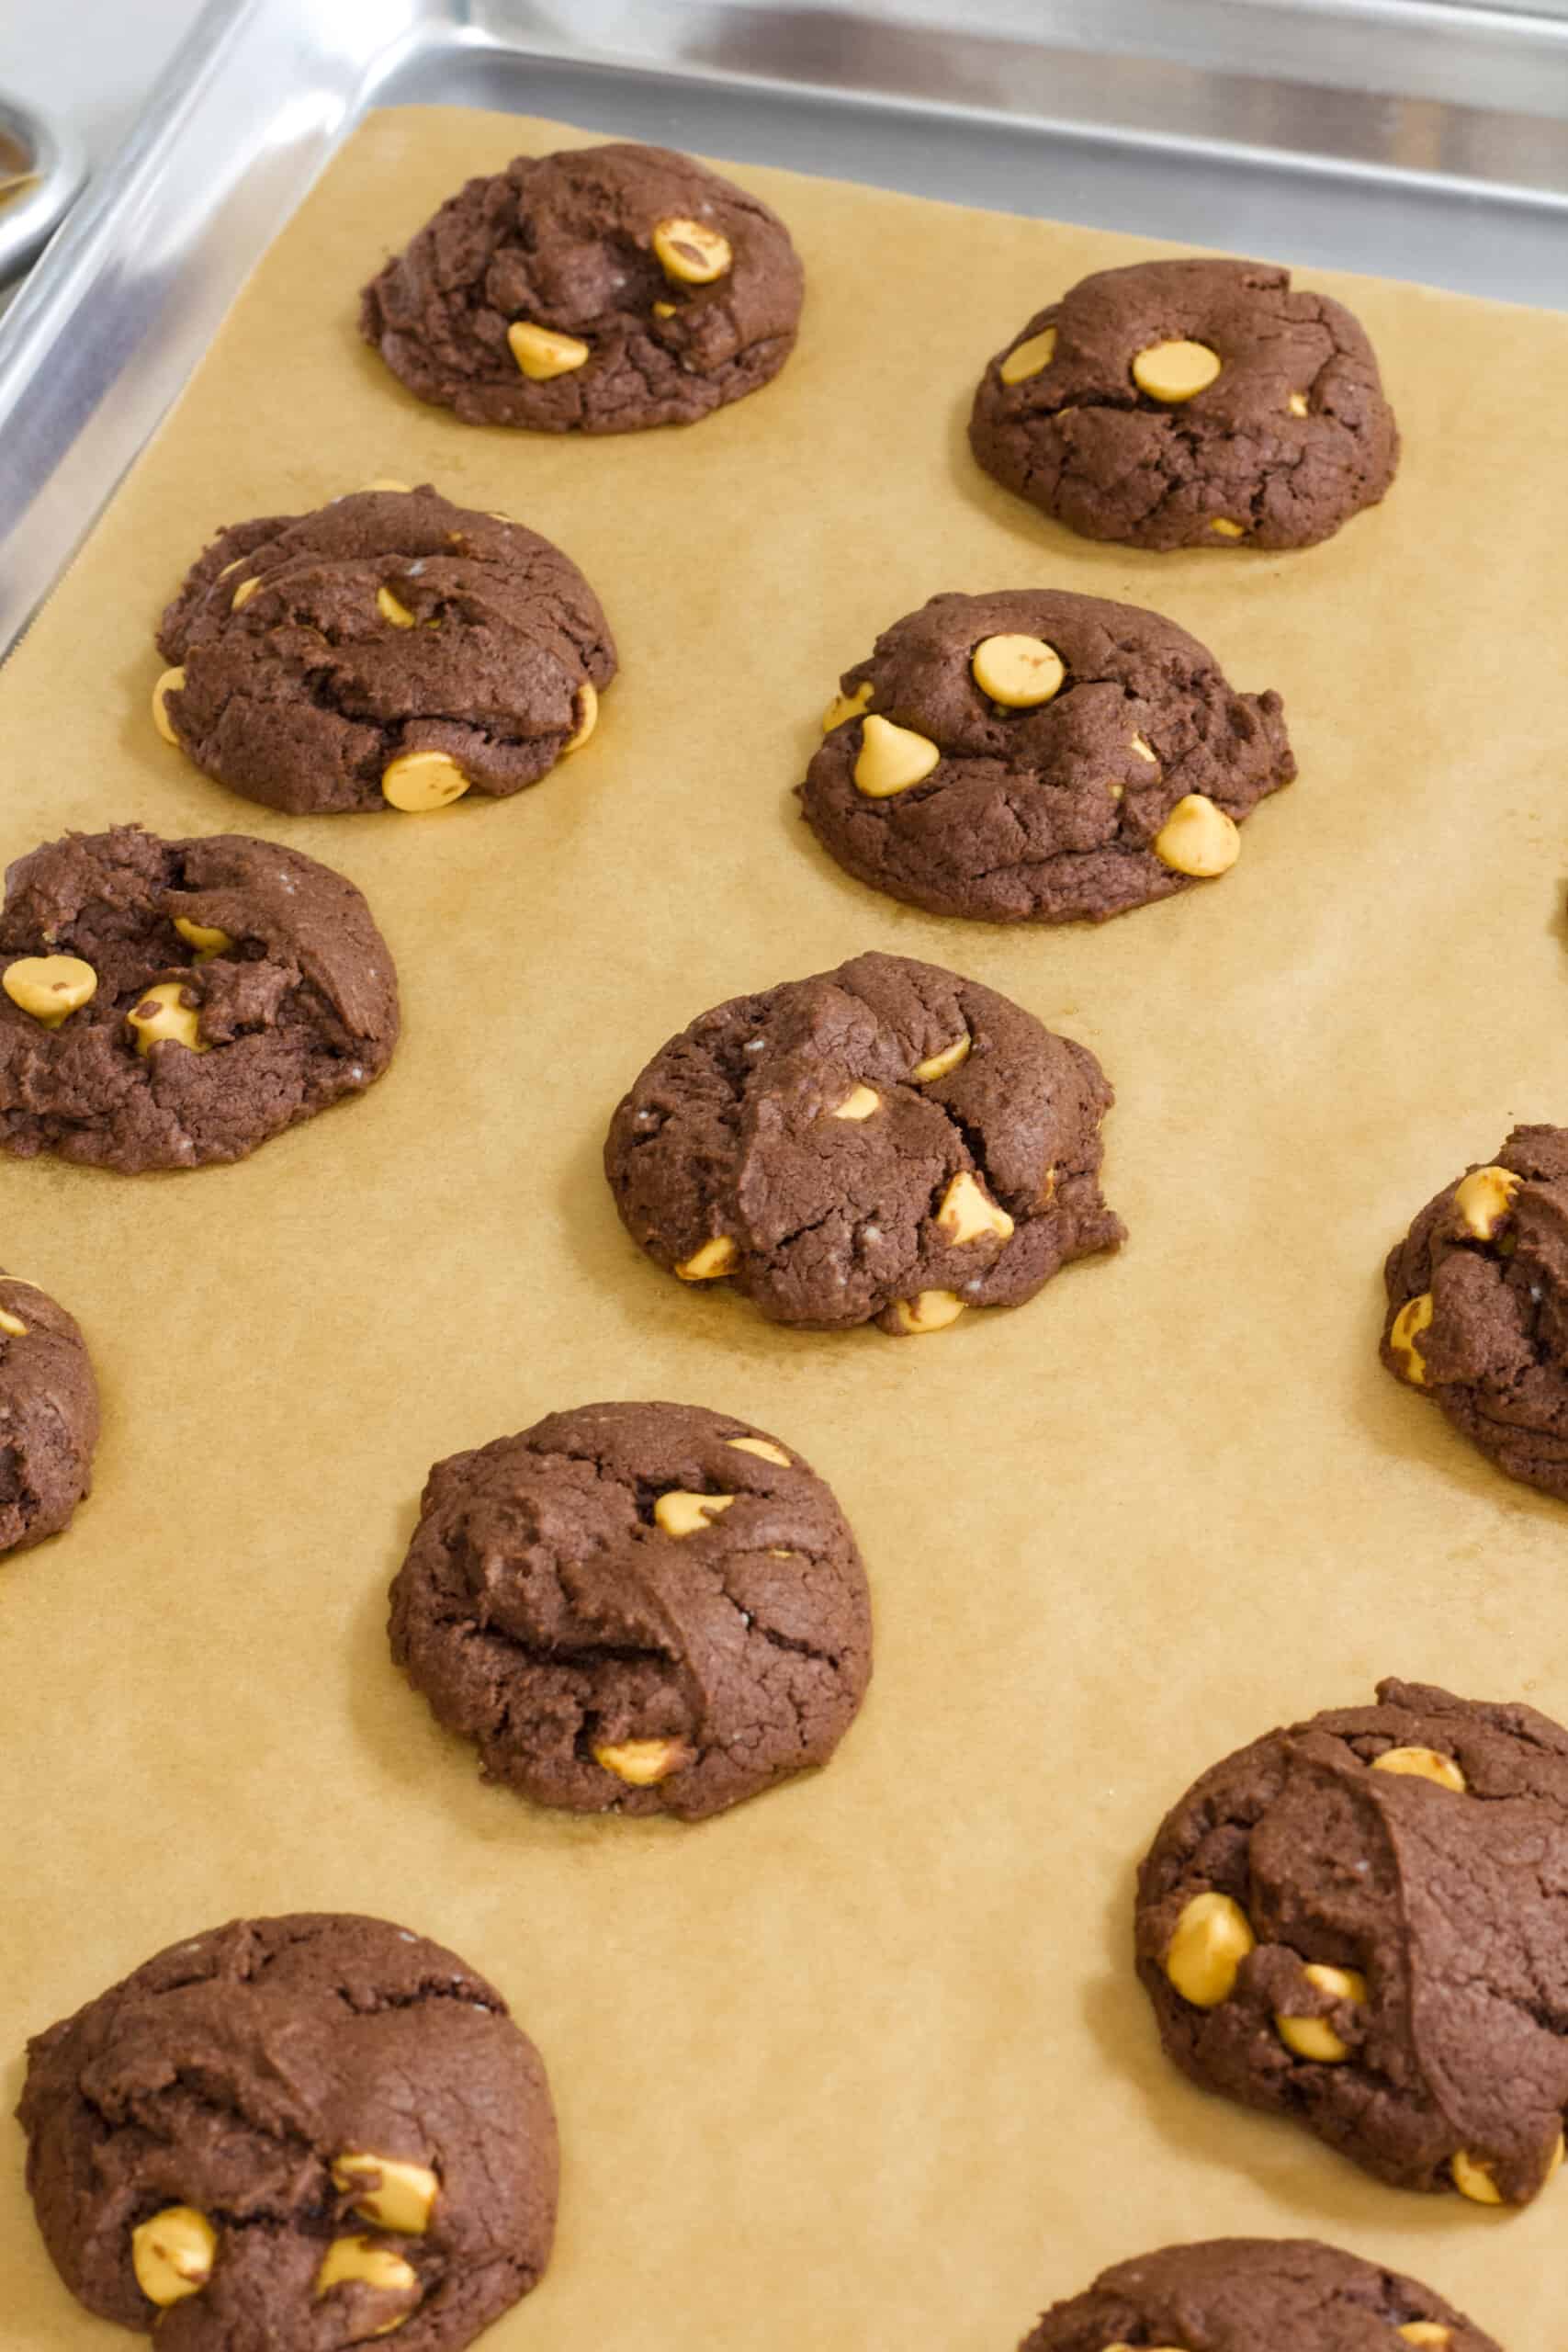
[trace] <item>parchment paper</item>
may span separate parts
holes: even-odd
[[[1126,1960],[1132,1862],[1195,1772],[1277,1720],[1362,1699],[1387,1670],[1568,1713],[1568,1511],[1496,1475],[1376,1363],[1382,1255],[1418,1204],[1521,1118],[1568,1119],[1562,876],[1567,320],[1313,272],[1366,320],[1406,435],[1404,469],[1386,504],[1311,553],[1145,556],[1074,540],[986,481],[962,435],[978,368],[1032,308],[1085,271],[1158,246],[739,167],[790,220],[810,277],[802,345],[775,386],[692,429],[592,441],[469,429],[407,397],[355,336],[356,288],[466,175],[589,134],[495,114],[403,110],[358,134],[262,266],[186,396],[0,683],[6,860],[68,826],[251,831],[307,849],[363,886],[401,966],[407,1032],[383,1083],[232,1169],[141,1180],[6,1162],[0,1258],[54,1290],[86,1327],[106,1393],[96,1490],[67,1537],[0,1566],[6,1862],[0,1910],[0,2092],[13,2103],[21,2041],[175,1938],[245,1911],[363,1907],[442,1939],[498,1981],[547,2055],[564,2129],[563,2228],[548,2279],[487,2342],[614,2352],[1008,2352],[1039,2308],[1114,2258],[1205,2233],[1316,2234],[1427,2278],[1519,2352],[1562,2335],[1564,2185],[1520,2217],[1384,2189],[1295,2132],[1189,2089],[1162,2061]],[[569,1819],[491,1790],[389,1668],[383,1603],[431,1460],[578,1400],[671,1396],[749,1414],[830,1478],[863,1540],[877,1608],[877,1672],[865,1711],[829,1770],[699,1828]],[[622,1234],[598,1168],[608,1112],[648,1055],[703,1007],[875,945],[964,967],[1092,1046],[1115,1081],[1106,1183],[1132,1234],[1121,1256],[1070,1271],[1032,1305],[918,1341],[791,1334],[659,1274]],[[1233,875],[1098,932],[995,929],[910,913],[850,882],[815,848],[790,799],[838,672],[928,594],[1036,582],[1156,605],[1213,645],[1237,685],[1282,690],[1303,776],[1249,822]],[[591,747],[526,796],[423,818],[282,820],[205,780],[152,732],[155,615],[217,524],[312,504],[384,473],[515,514],[566,545],[604,597],[625,663]],[[20,2132],[0,2127],[0,2340],[48,2352],[127,2341],[78,2312],[50,2271],[24,2201]]]

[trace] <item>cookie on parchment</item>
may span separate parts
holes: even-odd
[[[838,1329],[875,1320],[894,1336],[942,1329],[969,1306],[1019,1306],[1074,1258],[1118,1246],[1125,1231],[1100,1193],[1100,1125],[1113,1095],[1095,1057],[993,990],[934,966],[872,952],[826,972],[731,1001],[701,1016],[655,1055],[615,1113],[604,1149],[605,1173],[630,1235],[659,1265],[692,1284],[727,1279],[775,1321]]]
[[[32,1545],[62,1530],[90,1489],[92,1459],[99,1430],[98,1396],[93,1368],[81,1330],[73,1317],[41,1289],[16,1275],[0,1272],[0,1554]]]
[[[340,874],[289,848],[234,834],[165,842],[132,825],[94,835],[68,834],[10,866],[0,921],[0,1144],[21,1158],[44,1152],[130,1173],[238,1160],[273,1135],[371,1085],[389,1062],[400,1023],[393,962],[359,891]]]
[[[1325,539],[1386,492],[1397,466],[1400,441],[1370,341],[1355,316],[1330,297],[1292,288],[1289,270],[1237,258],[1179,258],[1094,273],[1034,316],[988,367],[976,395],[969,434],[976,459],[998,481],[1083,537],[1162,550],[1195,547],[1303,548]]]
[[[362,294],[361,334],[419,399],[452,409],[465,423],[604,434],[693,422],[759,389],[779,372],[794,345],[803,300],[804,274],[784,224],[764,203],[684,154],[656,146],[620,142],[516,159],[502,173],[468,181]]]
[[[1007,922],[1100,921],[1227,871],[1240,853],[1237,821],[1296,774],[1278,693],[1236,694],[1206,648],[1172,622],[1148,610],[1062,591],[1021,589],[985,595],[941,594],[882,633],[870,658],[845,673],[800,793],[807,820],[832,856],[861,881],[937,913]]]
[[[1384,1680],[1373,1706],[1329,1711],[1264,1736],[1208,1770],[1168,1814],[1139,1873],[1136,1961],[1168,2055],[1199,2084],[1248,2106],[1290,2116],[1381,2179],[1411,2189],[1453,2191],[1485,2205],[1529,2203],[1560,2166],[1568,2086],[1568,1731],[1528,1706],[1465,1701],[1438,1688]]]
[[[1104,2271],[1088,2291],[1051,2307],[1020,2352],[1127,2352],[1133,2345],[1190,2352],[1403,2352],[1411,2346],[1429,2347],[1429,2352],[1500,2352],[1495,2342],[1438,2296],[1416,2281],[1314,2240],[1230,2239],[1179,2245],[1118,2264]]]
[[[588,741],[598,720],[598,694],[615,674],[615,649],[599,601],[574,563],[546,537],[503,516],[454,505],[432,488],[380,484],[302,515],[262,517],[223,528],[196,563],[160,623],[158,648],[170,664],[152,692],[153,723],[205,773],[253,799],[292,814],[444,808],[470,790],[492,798],[517,794]]]
[[[1386,1261],[1382,1361],[1398,1377],[1433,1396],[1451,1422],[1508,1476],[1568,1501],[1568,1128],[1539,1125],[1515,1128],[1493,1163],[1474,1167],[1427,1205]]]
[[[403,2352],[457,2352],[536,2284],[551,2251],[557,2196],[558,2137],[543,2065],[495,1989],[443,1947],[378,1919],[308,1914],[232,1923],[168,1949],[32,2043],[18,2113],[28,2139],[28,2180],[44,2240],[65,2285],[96,2315],[154,2335],[161,2352],[340,2352],[393,2334]]]
[[[871,1624],[866,1580],[854,1538],[829,1487],[795,1451],[735,1417],[682,1405],[595,1404],[549,1416],[529,1430],[435,1464],[426,1485],[419,1526],[391,1591],[391,1651],[444,1724],[477,1743],[486,1774],[544,1804],[579,1811],[707,1816],[830,1756],[857,1711],[871,1671]]]

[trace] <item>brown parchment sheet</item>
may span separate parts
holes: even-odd
[[[408,397],[355,337],[356,288],[468,174],[591,134],[499,115],[403,109],[370,120],[266,256],[184,399],[0,681],[1,854],[114,820],[276,837],[344,869],[364,888],[400,964],[406,1034],[384,1082],[232,1168],[133,1181],[40,1161],[0,1168],[0,1260],[58,1293],[90,1335],[107,1407],[95,1494],[66,1537],[0,1566],[0,2095],[14,2104],[23,2040],[178,1937],[244,1912],[365,1908],[445,1940],[500,1984],[547,2059],[565,2140],[561,2235],[547,2282],[492,2332],[494,2350],[1000,2352],[1107,2261],[1209,2233],[1314,2234],[1424,2278],[1520,2350],[1562,2340],[1564,2185],[1517,2216],[1383,2188],[1291,2128],[1200,2095],[1164,2064],[1127,1961],[1133,1862],[1196,1771],[1276,1721],[1363,1699],[1389,1670],[1568,1715],[1568,1510],[1501,1477],[1377,1364],[1382,1256],[1418,1205],[1521,1118],[1568,1119],[1561,548],[1568,466],[1568,319],[1314,271],[1371,330],[1406,441],[1389,501],[1310,553],[1145,555],[1075,541],[979,475],[963,436],[975,377],[1024,316],[1086,270],[1162,250],[1135,240],[737,167],[789,220],[809,273],[801,346],[774,386],[693,428],[588,441],[468,428]],[[865,1710],[830,1768],[698,1828],[552,1815],[491,1789],[389,1667],[383,1606],[430,1462],[576,1401],[673,1397],[751,1416],[829,1476],[863,1539],[876,1602],[876,1673]],[[660,1274],[622,1233],[599,1170],[608,1113],[648,1055],[704,1007],[874,946],[959,967],[1093,1047],[1116,1084],[1105,1181],[1131,1239],[1036,1299],[921,1340],[792,1333]],[[1098,931],[987,928],[907,911],[847,880],[812,843],[791,798],[839,672],[931,593],[1048,582],[1157,606],[1209,641],[1239,687],[1282,690],[1302,777],[1249,821],[1231,876]],[[220,522],[313,504],[385,474],[514,514],[566,546],[604,596],[624,660],[592,744],[534,791],[426,818],[281,819],[204,779],[152,731],[152,625],[187,562]],[[78,2311],[50,2270],[24,2200],[20,2132],[0,2124],[0,2344],[66,2352],[128,2340]]]

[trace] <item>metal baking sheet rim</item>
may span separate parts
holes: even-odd
[[[86,171],[85,155],[78,140],[68,130],[16,100],[0,98],[0,130],[26,153],[34,184],[23,194],[0,205],[0,288],[8,284],[31,264],[55,232],[84,184]]]
[[[637,15],[644,53],[628,62],[558,27],[545,7],[524,6],[514,38],[479,22],[468,0],[336,0],[330,14],[307,0],[211,0],[118,158],[82,201],[14,305],[0,348],[0,660],[14,646],[191,374],[244,278],[354,125],[376,103],[414,102],[397,86],[446,62],[468,73],[581,70],[658,91],[678,87],[722,104],[793,106],[847,121],[869,116],[917,134],[921,121],[958,135],[1025,137],[1083,153],[1283,173],[1318,185],[1443,197],[1524,220],[1568,214],[1568,189],[1410,166],[1371,153],[1335,152],[1332,141],[1277,147],[1194,131],[976,104],[858,81],[828,82],[775,69],[792,59],[803,13],[775,6],[736,8],[750,64],[737,72],[689,52],[681,28],[711,24],[725,12],[679,0],[652,0]],[[820,18],[840,41],[862,29],[923,67],[974,52],[960,30],[905,20],[890,27],[832,12]],[[1496,38],[1539,37],[1562,69],[1562,107],[1568,119],[1568,22],[1497,12]],[[1171,70],[1169,58],[1079,49],[1070,54],[1112,80],[1117,73]],[[1409,39],[1451,20],[1474,40],[1477,12],[1439,0],[1416,0]],[[1246,75],[1235,78],[1271,101],[1312,96],[1311,87]],[[1323,131],[1346,125],[1347,91],[1322,87]],[[1386,102],[1365,97],[1355,128],[1364,152]],[[220,98],[251,127],[237,149]],[[1444,107],[1424,99],[1439,153]],[[1388,10],[1369,0],[1364,15],[1387,28]],[[1293,0],[1307,19],[1330,0]],[[1545,285],[1540,300],[1562,299],[1562,286]]]

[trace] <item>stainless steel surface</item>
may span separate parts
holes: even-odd
[[[13,194],[0,196],[0,288],[8,284],[32,262],[54,232],[82,187],[86,163],[79,142],[62,129],[51,123],[33,108],[0,97],[0,141],[19,153],[29,183]],[[0,162],[0,183],[7,176],[5,162]]]
[[[970,202],[1568,307],[1568,21],[1557,6],[1457,6],[1457,0],[989,0],[982,21],[959,0],[891,0],[878,14],[771,0],[213,0],[130,141],[73,215],[0,331],[0,650],[13,642],[197,361],[243,277],[357,118],[377,104],[459,103],[555,116],[615,132]]]

